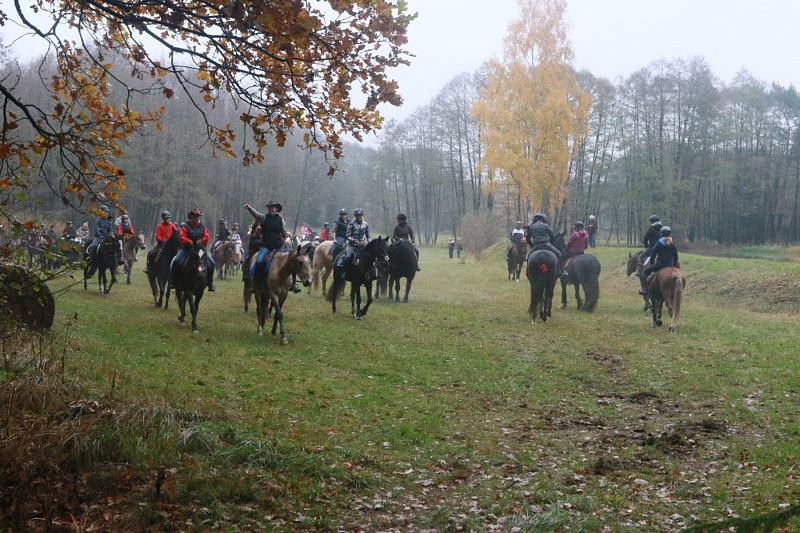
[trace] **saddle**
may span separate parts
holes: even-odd
[[[572,256],[567,258],[567,259],[563,261],[562,269],[565,270],[574,262],[577,256]]]

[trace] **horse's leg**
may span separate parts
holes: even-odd
[[[562,309],[567,307],[567,292],[566,288],[567,286],[567,282],[565,279],[561,278],[562,298],[561,307]]]
[[[179,315],[178,319],[181,324],[185,326],[185,296],[183,290],[176,289],[176,297],[178,302],[180,315]]]
[[[282,345],[288,345],[288,340],[285,329],[284,322],[284,314],[282,309],[285,301],[285,296],[282,298],[276,298],[276,316],[279,322],[280,330],[280,341]]]
[[[325,268],[322,277],[322,289],[323,297],[327,292],[326,287],[328,278],[332,270],[326,267]]]
[[[257,319],[257,332],[258,336],[263,336],[263,329],[266,319],[266,300],[262,291],[256,291],[255,296]]]
[[[190,297],[190,303],[192,314],[192,329],[193,333],[199,333],[199,328],[197,324],[197,315],[199,310],[199,306],[202,299],[202,292],[196,295],[194,293]]]
[[[366,304],[363,310],[361,310],[360,315],[362,318],[365,317],[371,304],[373,301],[373,291],[372,280],[365,282],[365,286],[367,294],[367,299]]]
[[[164,292],[165,296],[164,311],[168,310],[169,301],[170,297],[170,293],[172,289],[171,282],[168,280],[165,285],[165,290],[164,288],[165,294]]]
[[[407,277],[406,280],[405,292],[404,299],[404,303],[408,303],[408,301],[411,285],[413,281],[413,277]]]
[[[351,301],[351,313],[354,318],[357,318],[356,301],[356,292],[358,291],[360,299],[360,286],[357,290],[355,282],[351,282],[351,295],[350,293]]]
[[[531,316],[531,324],[535,324],[536,321],[537,311],[536,309],[537,305],[535,283],[534,279],[529,279],[530,289],[530,297],[529,312]]]
[[[116,282],[116,266],[112,266],[110,270],[111,280],[106,290],[106,294],[110,293],[110,291],[113,286]]]
[[[583,301],[581,298],[580,290],[581,286],[581,282],[576,282],[574,286],[575,286],[575,297],[577,304],[577,309],[580,310],[583,306]],[[584,293],[585,291],[585,286],[584,288]]]

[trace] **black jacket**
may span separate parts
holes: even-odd
[[[527,241],[529,245],[534,246],[538,244],[549,243],[555,244],[555,235],[550,226],[543,222],[540,221],[528,226],[526,230]]]
[[[648,229],[643,238],[643,245],[647,250],[651,250],[656,244],[660,237],[660,228],[655,226],[651,225]]]
[[[341,237],[341,238],[345,239],[349,223],[346,219],[344,222],[338,219],[333,222],[334,233],[334,237],[337,238]]]

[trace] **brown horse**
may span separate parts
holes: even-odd
[[[292,273],[300,277],[304,286],[311,286],[311,264],[308,258],[309,247],[298,247],[290,252],[273,252],[266,279],[256,279],[253,284],[257,306],[258,322],[258,335],[263,336],[263,328],[271,306],[275,311],[271,333],[274,337],[279,324],[281,344],[288,345],[288,339],[285,333],[283,307],[291,285]]]
[[[627,264],[626,276],[627,274],[628,278],[631,274],[636,273],[637,277],[640,281],[641,288],[646,289],[641,281],[641,273],[644,267],[644,263],[647,257],[647,250],[643,250],[634,254],[629,253],[629,258]],[[648,311],[651,307],[651,302],[648,293],[644,289],[643,294],[644,306],[643,311]]]
[[[511,245],[508,250],[507,254],[508,280],[519,282],[522,268],[526,264],[527,256],[527,243],[523,240],[520,241]]]
[[[217,266],[217,271],[218,279],[222,280],[233,274],[240,263],[242,259],[235,244],[230,241],[223,241],[214,249],[213,256],[214,260]]]
[[[133,265],[136,261],[138,250],[145,249],[145,235],[140,231],[135,237],[133,236],[123,239],[123,249],[124,271],[126,278],[126,283],[131,284],[131,274],[133,270]]]
[[[323,296],[327,291],[327,280],[333,270],[334,265],[333,263],[334,259],[333,254],[334,241],[325,241],[318,245],[314,253],[312,265],[313,279],[313,289],[319,289],[320,274],[322,277],[322,288]],[[311,288],[308,290],[310,295]]]
[[[663,303],[667,305],[671,319],[668,332],[675,333],[680,316],[681,305],[683,289],[685,288],[686,280],[680,268],[674,267],[665,267],[658,271],[648,279],[648,290],[652,305],[651,305],[654,328],[662,325],[661,315]]]

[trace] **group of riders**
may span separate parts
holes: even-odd
[[[594,246],[598,226],[594,215],[590,215],[586,225],[581,221],[575,221],[569,239],[563,249],[561,240],[552,229],[545,214],[537,212],[534,216],[530,225],[523,227],[523,221],[517,221],[509,236],[511,244],[508,248],[509,257],[514,249],[524,242],[530,247],[530,253],[539,250],[549,250],[559,259],[559,272],[562,277],[567,277],[566,268],[571,258],[583,254],[590,245]],[[664,268],[678,266],[678,253],[672,237],[672,229],[664,224],[658,215],[652,215],[649,219],[649,225],[643,237],[644,250],[641,254],[644,267],[640,275],[641,294],[647,294],[647,280],[650,275]]]
[[[243,256],[243,276],[253,278],[266,272],[274,252],[285,250],[289,235],[282,214],[283,206],[277,200],[266,203],[266,213],[260,212],[248,203],[243,206],[254,219],[249,229],[247,247]],[[331,224],[325,223],[318,237],[318,241],[334,241],[333,255],[337,264],[345,265],[352,264],[357,265],[358,259],[357,251],[365,246],[371,238],[368,222],[364,219],[364,209],[354,209],[352,220],[348,218],[348,210],[340,209],[338,218]],[[188,256],[189,250],[196,245],[206,247],[210,242],[210,234],[201,221],[202,213],[197,207],[189,211],[186,222],[179,228],[173,223],[171,214],[166,210],[161,213],[162,220],[155,231],[156,245],[151,252],[153,260],[157,261],[167,242],[178,232],[180,248],[174,260],[176,265],[180,265]],[[225,221],[220,219],[215,242],[212,246],[212,250],[227,240],[241,247],[242,240],[237,223],[229,230]],[[394,241],[405,240],[411,242],[416,250],[415,236],[405,214],[399,214],[393,233]],[[204,254],[208,273],[208,291],[214,291],[213,283],[215,264],[212,254]],[[294,276],[290,290],[295,293],[300,291]],[[307,230],[303,232],[304,238],[313,238],[313,232],[304,224]]]

